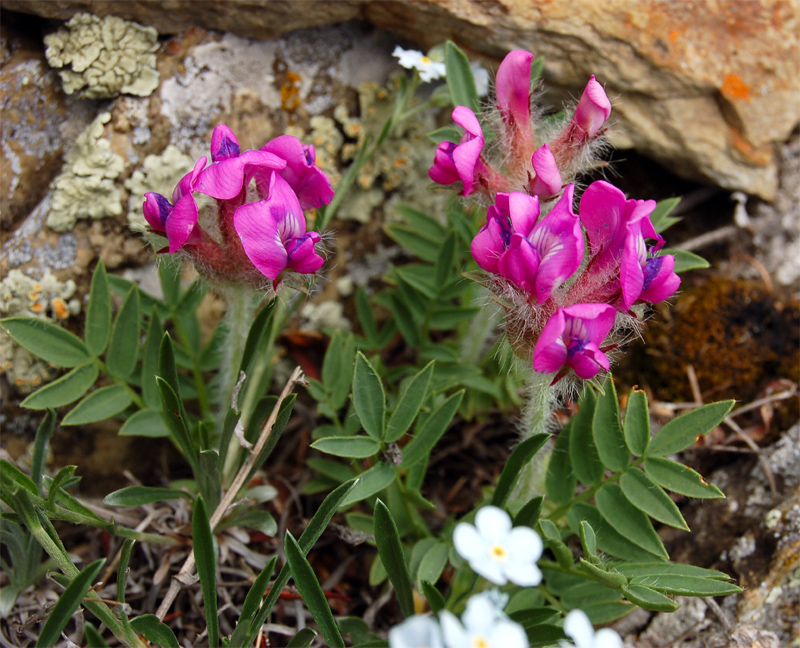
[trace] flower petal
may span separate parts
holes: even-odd
[[[166,220],[165,226],[165,230],[169,243],[169,252],[174,253],[190,240],[198,220],[198,207],[192,195],[188,194],[179,200]]]
[[[320,235],[316,232],[309,232],[304,235],[290,240],[286,247],[288,254],[288,258],[287,267],[301,274],[311,274],[316,272],[324,263],[324,258],[316,252],[315,246],[320,240]]]
[[[479,556],[483,556],[488,551],[488,544],[480,535],[473,525],[466,523],[459,523],[455,528],[453,534],[453,541],[454,547],[459,555],[468,561],[470,561]]]
[[[592,75],[580,99],[572,120],[583,129],[589,137],[596,136],[611,113],[611,104],[603,88]]]
[[[564,631],[576,644],[578,648],[592,648],[594,641],[594,629],[587,615],[581,610],[576,609],[569,612],[566,617],[564,623]]]
[[[447,648],[463,648],[469,645],[469,636],[464,627],[455,615],[447,610],[442,610],[439,615],[444,643]]]
[[[497,274],[499,259],[508,245],[510,233],[504,226],[500,218],[489,214],[486,224],[479,231],[471,243],[471,254],[480,267],[488,272]]]
[[[153,192],[146,192],[143,207],[143,213],[146,220],[152,229],[159,232],[164,232],[166,222],[173,208],[168,199],[160,194]]]
[[[501,256],[498,263],[498,273],[525,292],[533,295],[540,262],[538,253],[530,241],[519,234],[513,234],[508,248]]]
[[[560,192],[562,185],[562,177],[554,155],[547,144],[544,144],[534,152],[531,160],[536,176],[530,187],[530,192],[535,195],[545,198],[555,196]]]
[[[491,543],[497,542],[505,540],[512,528],[512,522],[508,513],[498,507],[492,506],[484,506],[476,513],[475,520],[475,526],[481,536]]]
[[[221,160],[212,164],[200,173],[196,183],[195,190],[221,200],[233,199],[239,195],[255,173],[264,173],[270,170],[280,170],[286,167],[286,162],[273,154],[263,151],[248,150],[236,157]]]
[[[246,255],[257,269],[270,280],[275,280],[286,267],[288,259],[288,255],[278,230],[278,223],[271,212],[269,200],[248,203],[239,207],[233,214],[234,228],[240,239]]]
[[[495,81],[497,104],[505,119],[509,118],[514,122],[521,125],[527,122],[530,128],[530,90],[532,53],[524,50],[514,50],[505,57],[498,68]]]
[[[212,134],[211,143],[211,151],[212,161],[216,162],[239,156],[240,152],[240,148],[238,140],[232,130],[226,124],[221,124],[216,126]]]

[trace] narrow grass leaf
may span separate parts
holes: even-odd
[[[171,628],[159,620],[157,616],[153,614],[143,614],[131,619],[130,624],[134,631],[142,635],[149,641],[164,648],[181,648],[175,635]]]
[[[678,508],[673,501],[661,487],[652,481],[640,469],[632,469],[623,474],[619,483],[626,498],[635,506],[654,519],[673,527],[686,531],[690,530]]]
[[[45,468],[48,446],[54,432],[56,419],[55,413],[52,409],[48,409],[43,420],[38,429],[36,434],[31,465],[31,478],[36,485],[37,489],[41,490],[42,478]]]
[[[109,352],[106,356],[106,367],[110,375],[123,379],[127,378],[132,374],[136,364],[139,350],[140,315],[139,289],[131,288],[118,312],[112,328],[109,346]]]
[[[699,473],[684,465],[668,459],[657,457],[648,457],[644,463],[644,469],[649,478],[664,489],[689,497],[714,499],[725,497],[721,490],[717,487],[704,481],[703,477]]]
[[[120,558],[117,571],[117,600],[121,603],[125,603],[125,592],[127,584],[128,566],[133,547],[135,543],[134,539],[128,537],[123,543],[120,553]]]
[[[111,506],[130,507],[140,506],[144,504],[156,502],[173,500],[183,498],[192,501],[192,496],[183,490],[157,487],[135,486],[130,486],[115,491],[111,493],[104,498],[104,503]]]
[[[622,586],[621,590],[624,596],[630,601],[646,610],[662,612],[672,612],[676,610],[681,606],[678,603],[661,593],[647,586],[636,584],[630,584],[632,585]]]
[[[202,496],[198,496],[194,504],[192,518],[192,532],[193,546],[203,599],[208,631],[208,640],[211,648],[219,647],[219,620],[217,612],[216,573],[216,556],[207,508]]]
[[[546,490],[549,499],[558,504],[564,504],[570,501],[574,495],[577,484],[577,480],[571,464],[569,450],[572,425],[569,423],[560,431],[550,457],[545,480]]]
[[[132,403],[131,395],[123,384],[114,384],[95,390],[82,399],[62,420],[62,425],[66,426],[75,425],[83,425],[107,419],[112,417],[127,409]]]
[[[99,374],[98,366],[91,360],[86,364],[75,368],[65,375],[46,385],[29,396],[21,403],[22,407],[38,410],[60,407],[71,403],[82,397],[95,382]]]
[[[406,446],[401,466],[406,470],[427,457],[446,430],[456,413],[464,394],[463,389],[448,398],[427,418],[412,441]]]
[[[403,393],[388,422],[385,442],[390,443],[397,441],[407,432],[417,415],[427,395],[434,368],[435,361],[431,361],[411,379]]]
[[[68,585],[49,615],[36,642],[36,646],[46,647],[54,646],[58,643],[61,634],[73,614],[79,607],[85,595],[101,572],[106,559],[101,559],[93,562],[81,571]]]
[[[298,631],[290,641],[286,644],[287,648],[308,648],[316,638],[317,634],[311,627],[305,627]]]
[[[357,414],[365,431],[372,438],[379,441],[383,438],[385,430],[385,412],[386,406],[384,389],[380,378],[374,368],[364,354],[359,351],[356,356],[355,367],[353,379],[353,403]]]
[[[257,612],[260,604],[265,594],[277,563],[277,556],[274,556],[265,566],[259,574],[248,591],[241,612],[240,619],[247,620],[252,620]],[[230,640],[234,641],[235,634]]]
[[[0,328],[4,331],[18,344],[34,355],[57,367],[72,368],[87,362],[91,357],[90,351],[84,342],[78,337],[66,330],[45,320],[29,317],[13,317],[0,320]]]
[[[619,402],[613,380],[609,374],[604,383],[604,393],[598,396],[592,423],[593,437],[600,459],[606,467],[613,471],[624,470],[630,463],[630,454],[625,441],[620,420]]]
[[[192,439],[182,411],[182,404],[169,383],[159,376],[157,382],[161,394],[163,418],[173,438],[184,456],[197,473],[198,467],[197,450]]]
[[[321,586],[302,550],[291,533],[287,531],[285,539],[285,550],[287,562],[289,566],[296,586],[312,616],[317,623],[328,645],[333,648],[344,648],[345,644]]]
[[[100,259],[93,273],[87,306],[84,338],[90,353],[95,356],[100,356],[105,350],[109,340],[112,314],[107,274],[102,259]]]
[[[734,399],[706,405],[684,414],[668,422],[653,438],[648,449],[648,456],[663,456],[678,453],[693,444],[698,437],[708,434],[726,417],[735,403]]]
[[[602,479],[605,469],[597,451],[592,431],[592,426],[596,402],[596,395],[590,386],[586,384],[579,401],[579,412],[573,417],[569,448],[570,460],[575,475],[580,482],[586,485],[598,485]]]
[[[84,640],[85,638],[87,648],[109,648],[109,644],[105,641],[99,631],[90,623],[84,623]]]
[[[411,579],[396,525],[390,511],[381,500],[377,500],[375,505],[374,522],[374,531],[375,539],[381,561],[396,592],[403,615],[407,618],[414,614],[413,591]]]
[[[165,423],[159,410],[155,409],[144,409],[136,412],[128,418],[118,432],[118,436],[138,436],[155,438],[162,437],[168,437],[170,432]]]
[[[628,501],[619,485],[608,483],[595,494],[595,500],[598,509],[606,522],[620,534],[643,549],[657,556],[668,559],[668,554],[660,538],[654,529],[647,515]]]
[[[650,420],[646,393],[635,389],[630,392],[627,404],[624,427],[624,435],[629,450],[634,456],[639,457],[644,455],[650,440]]]
[[[505,504],[521,472],[545,444],[550,435],[545,433],[535,435],[520,443],[512,452],[502,471],[496,487],[491,499],[490,505],[502,508]]]

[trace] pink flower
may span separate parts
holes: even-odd
[[[274,155],[286,162],[285,168],[276,171],[289,185],[295,192],[303,209],[319,208],[330,203],[334,194],[328,177],[322,170],[315,166],[315,148],[311,145],[303,145],[298,138],[290,135],[282,135],[268,142],[261,150]],[[260,193],[266,195],[269,185],[269,177],[271,172],[266,174],[262,173],[256,174],[256,183]]]
[[[164,196],[154,192],[146,193],[143,208],[144,216],[153,231],[165,234],[168,240],[170,253],[174,253],[187,243],[199,242],[201,235],[197,227],[198,214],[198,207],[192,194],[198,178],[207,163],[207,157],[203,157],[198,160],[193,169],[180,180],[173,192],[171,204]]]
[[[315,273],[323,264],[325,260],[316,252],[315,245],[321,239],[317,232],[306,232],[306,222],[299,200],[290,186],[279,174],[273,173],[270,178],[267,199],[242,205],[234,212],[233,219],[234,228],[241,241],[246,255],[257,269],[269,279],[274,280],[287,268],[303,274]]]
[[[555,196],[561,191],[562,183],[562,177],[556,161],[555,157],[546,143],[534,152],[531,162],[535,173],[535,177],[530,184],[529,192],[545,199]]]
[[[497,105],[505,121],[515,125],[518,130],[531,130],[531,123],[530,90],[532,53],[524,50],[514,50],[507,55],[501,63],[497,72],[495,82]]]
[[[436,150],[434,164],[429,171],[430,179],[439,184],[446,185],[461,181],[463,185],[461,195],[467,196],[475,189],[476,183],[475,172],[484,144],[484,137],[479,123],[474,113],[468,107],[458,106],[453,110],[452,119],[466,130],[459,143],[441,142]]]
[[[571,367],[581,379],[593,378],[602,369],[606,371],[610,368],[609,359],[599,347],[614,325],[616,310],[609,304],[578,304],[558,310],[547,322],[535,346],[533,356],[533,366],[538,373],[554,373]]]
[[[657,303],[672,296],[677,290],[682,280],[674,271],[675,257],[671,255],[653,256],[646,249],[644,239],[634,231],[630,233],[627,239],[620,266],[620,280],[622,295],[622,305],[626,311],[637,301],[647,301],[653,303]]]
[[[196,182],[195,190],[220,200],[229,200],[238,197],[248,185],[254,174],[283,169],[287,166],[286,161],[271,153],[264,151],[250,150],[241,152],[236,136],[226,125],[220,124],[213,130],[211,151],[213,163],[201,173]]]
[[[488,207],[486,224],[480,230],[471,243],[471,253],[480,267],[488,272],[499,274],[499,259],[509,247],[513,233],[526,236],[534,226],[540,214],[538,198],[517,192],[511,193],[498,193],[496,197],[496,204]]]
[[[611,113],[611,104],[603,88],[593,74],[583,92],[571,122],[581,128],[588,138],[592,138],[599,132]]]

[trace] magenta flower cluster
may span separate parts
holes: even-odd
[[[159,194],[151,192],[145,195],[144,215],[152,231],[167,237],[168,245],[162,252],[186,252],[198,268],[213,280],[245,283],[261,289],[267,284],[266,279],[275,287],[286,270],[301,274],[315,273],[325,261],[316,248],[321,235],[307,230],[304,210],[322,207],[331,201],[333,193],[328,176],[315,165],[315,147],[303,145],[296,137],[285,135],[275,138],[258,150],[241,151],[237,138],[228,126],[220,125],[214,129],[211,140],[211,164],[204,156],[197,161],[192,171],[182,178],[173,192],[171,201]],[[203,194],[212,200],[201,211],[196,194]]]
[[[650,217],[656,205],[655,201],[628,200],[621,190],[604,181],[593,182],[582,195],[577,214],[574,209],[575,185],[569,182],[590,164],[612,107],[600,83],[592,76],[568,122],[547,142],[539,142],[531,96],[531,53],[520,50],[511,52],[499,66],[495,81],[498,163],[487,158],[482,125],[471,109],[459,105],[453,112],[453,120],[465,130],[460,142],[440,143],[429,175],[433,181],[444,185],[461,184],[460,196],[479,195],[489,204],[485,224],[472,241],[471,252],[477,264],[490,275],[487,284],[507,305],[507,332],[517,353],[531,358],[536,372],[556,374],[556,381],[572,369],[579,378],[588,379],[611,366],[605,352],[616,344],[603,345],[615,329],[638,318],[636,304],[659,302],[673,295],[680,285],[672,255],[658,255],[665,241],[654,229]]]

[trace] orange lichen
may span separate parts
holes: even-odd
[[[669,33],[669,41],[673,44],[677,42],[677,41],[680,37],[681,33],[680,31],[676,29],[672,29]]]
[[[51,304],[56,315],[61,319],[65,319],[70,315],[66,302],[60,298],[56,298],[51,301]]]
[[[758,149],[753,146],[739,130],[735,128],[731,128],[731,143],[736,151],[748,162],[754,164],[762,166],[767,166],[772,163],[774,154],[770,146],[766,146]]]
[[[728,74],[725,78],[722,86],[720,90],[723,95],[731,99],[738,100],[750,101],[750,88],[737,74]]]
[[[292,72],[287,72],[285,82],[280,86],[281,98],[281,105],[283,110],[291,113],[296,111],[301,106],[301,98],[300,94],[301,86],[301,76]]]

